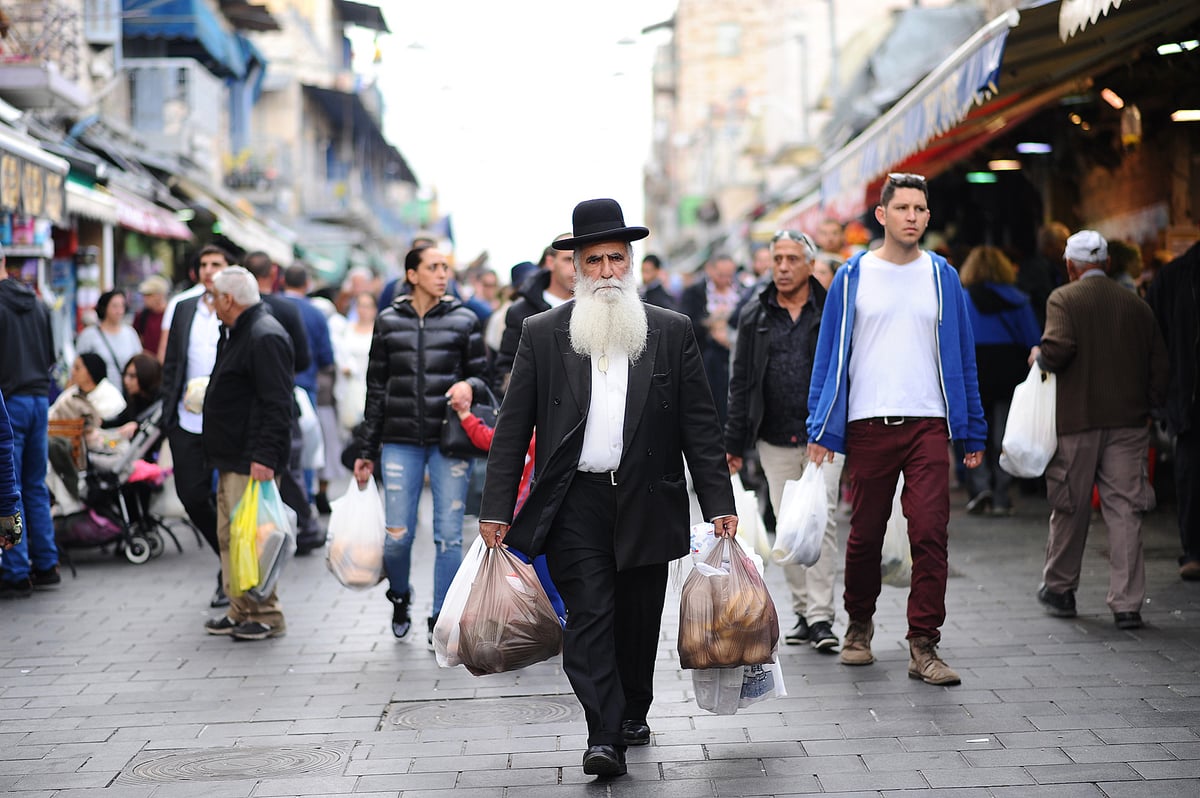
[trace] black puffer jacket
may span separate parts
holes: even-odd
[[[468,379],[477,395],[482,395],[488,383],[487,362],[478,317],[454,297],[446,296],[421,318],[413,308],[411,296],[400,296],[376,318],[367,371],[367,390],[360,457],[377,462],[383,442],[424,446],[437,444],[448,405],[446,393],[455,382]]]

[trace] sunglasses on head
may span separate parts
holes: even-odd
[[[907,184],[916,184],[923,185],[927,182],[924,175],[913,173],[888,173],[887,180],[898,187],[902,187]]]
[[[816,252],[816,245],[807,234],[790,230],[780,230],[775,232],[771,239],[772,244],[776,243],[781,240],[787,239],[805,246],[809,252]]]

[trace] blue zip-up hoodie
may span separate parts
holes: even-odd
[[[861,273],[859,264],[864,253],[860,251],[839,268],[830,286],[823,313],[810,385],[808,431],[809,440],[833,451],[845,453],[848,409],[848,367],[852,346],[856,297]],[[973,336],[967,313],[965,294],[957,273],[943,257],[931,252],[938,307],[938,321],[935,330],[941,388],[947,409],[947,419],[951,439],[964,443],[967,453],[985,450],[987,429],[979,395]]]

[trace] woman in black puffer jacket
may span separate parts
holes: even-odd
[[[428,623],[430,636],[447,590],[461,562],[464,506],[471,472],[472,461],[446,457],[439,449],[440,431],[451,400],[461,397],[469,402],[476,391],[485,391],[488,379],[485,349],[477,316],[453,296],[445,296],[451,272],[445,255],[432,247],[418,247],[406,254],[404,276],[412,291],[395,299],[376,319],[369,357],[361,450],[353,468],[358,485],[365,485],[381,457],[387,532],[383,564],[391,587],[386,594],[393,607],[392,633],[399,639],[410,633],[412,592],[409,581],[413,535],[416,526],[418,502],[427,468],[434,502],[433,536],[436,551],[432,612]]]

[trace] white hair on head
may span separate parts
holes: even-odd
[[[229,295],[237,305],[244,308],[257,304],[261,301],[261,297],[256,278],[247,270],[240,266],[231,266],[226,268],[213,278],[213,286],[216,293]]]
[[[606,353],[623,352],[631,361],[635,361],[645,349],[648,330],[648,324],[645,307],[639,295],[632,267],[627,269],[623,278],[589,278],[580,271],[580,250],[576,249],[574,255],[577,273],[575,284],[575,298],[569,327],[571,346],[579,354],[595,358]],[[627,243],[627,263],[632,264],[633,246]]]

